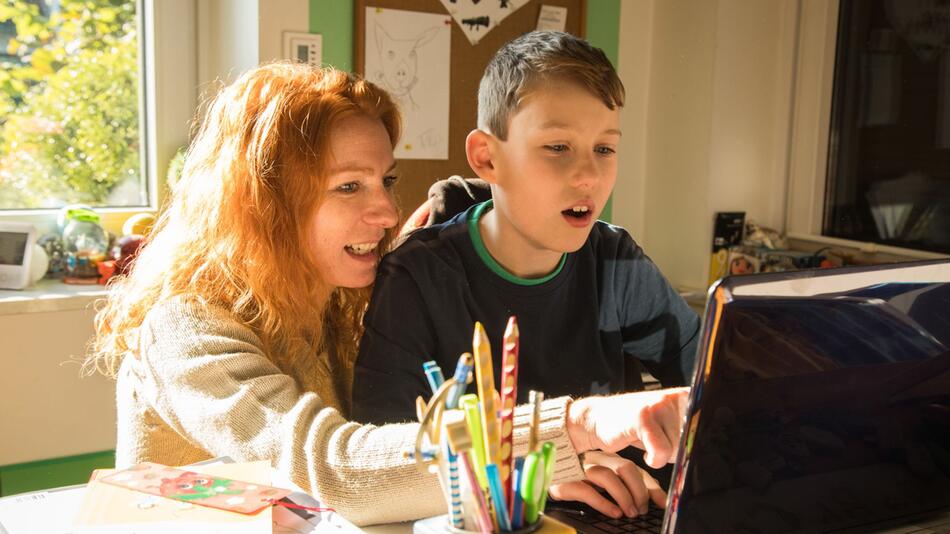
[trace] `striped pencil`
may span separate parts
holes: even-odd
[[[449,490],[449,510],[450,520],[453,526],[458,529],[464,529],[464,523],[458,463],[457,455],[452,453],[448,442],[443,442],[448,468]]]
[[[512,316],[509,320],[504,334],[500,396],[501,409],[500,428],[499,472],[508,510],[513,510],[514,500],[514,494],[511,483],[512,463],[512,449],[513,415],[517,397],[518,358],[519,352],[519,334],[516,317]]]

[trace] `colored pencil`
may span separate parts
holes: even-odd
[[[484,438],[486,458],[486,466],[493,463],[497,469],[500,459],[500,440],[495,394],[493,369],[490,345],[486,332],[480,322],[476,322],[473,343],[477,387],[481,410],[482,433]]]
[[[499,473],[502,485],[505,491],[506,503],[508,510],[512,510],[514,501],[511,482],[513,415],[517,397],[518,358],[519,354],[519,334],[516,317],[512,316],[509,320],[504,334],[503,343],[500,395],[501,410],[500,425]]]

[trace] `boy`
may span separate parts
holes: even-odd
[[[478,93],[478,127],[465,140],[469,166],[491,186],[492,200],[476,205],[444,223],[420,229],[381,261],[356,364],[353,396],[354,420],[377,423],[413,420],[416,396],[431,396],[422,368],[423,361],[436,360],[446,377],[453,375],[460,353],[470,351],[474,321],[483,322],[492,346],[496,380],[500,376],[502,337],[509,315],[517,316],[520,333],[518,402],[525,403],[530,389],[542,390],[547,397],[615,393],[642,385],[635,357],[666,387],[691,383],[699,325],[698,319],[624,229],[597,221],[616,179],[623,86],[605,54],[583,40],[561,32],[531,32],[501,47],[485,70]]]

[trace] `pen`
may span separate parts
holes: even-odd
[[[544,476],[543,489],[538,508],[539,513],[543,513],[545,507],[549,489],[553,475],[556,459],[556,451],[553,442],[545,442],[541,448],[541,455],[543,460],[544,472]]]
[[[476,322],[473,343],[475,362],[476,379],[479,399],[481,406],[482,432],[484,436],[486,465],[493,464],[497,467],[500,461],[499,444],[499,433],[497,413],[495,403],[495,395],[493,370],[490,346],[486,332],[480,322]]]
[[[541,404],[544,398],[543,392],[531,390],[529,393],[529,400],[532,410],[532,416],[529,428],[528,447],[527,452],[534,452],[538,450],[538,435],[540,423],[540,416]]]
[[[482,488],[487,488],[487,479],[484,472],[484,467],[486,464],[484,445],[484,440],[481,426],[479,405],[477,396],[473,394],[465,394],[459,400],[459,404],[465,415],[465,419],[471,437],[473,457],[472,459],[479,484]]]
[[[541,509],[541,501],[543,500],[545,467],[542,452],[529,452],[525,457],[521,472],[521,479],[520,492],[523,502],[524,511],[523,512],[524,524],[529,525],[533,524],[538,520]]]
[[[458,407],[458,399],[464,393],[470,378],[474,363],[474,359],[471,353],[466,352],[461,355],[458,361],[454,376],[453,377],[457,383],[453,388],[446,401],[446,408],[453,409]]]
[[[433,394],[435,394],[444,381],[444,378],[441,369],[435,361],[428,361],[423,363],[423,369]]]
[[[519,344],[519,334],[516,317],[511,316],[508,321],[503,339],[503,350],[501,375],[500,398],[501,409],[500,426],[499,471],[502,485],[505,491],[506,502],[509,510],[513,508],[513,494],[510,481],[512,462],[512,435],[513,413],[517,395],[517,387]]]
[[[422,450],[422,459],[426,461],[432,461],[437,460],[438,454],[437,449],[432,448]],[[404,458],[411,459],[415,459],[415,450],[407,450],[402,453]]]

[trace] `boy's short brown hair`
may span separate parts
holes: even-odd
[[[613,66],[602,50],[582,39],[567,33],[554,31],[532,31],[509,42],[497,51],[487,66],[480,82],[478,93],[478,127],[489,132],[501,140],[506,140],[510,118],[518,109],[523,99],[541,83],[553,79],[570,80],[580,85],[602,100],[609,109],[623,106],[625,93],[623,85]]]

